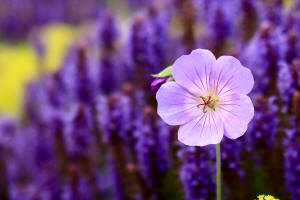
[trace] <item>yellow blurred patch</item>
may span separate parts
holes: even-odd
[[[55,24],[48,26],[43,29],[42,34],[45,41],[46,50],[45,61],[44,59],[45,66],[47,71],[52,71],[56,69],[60,66],[62,61],[65,56],[66,52],[68,48],[77,36],[77,31],[78,30],[73,27],[62,24]]]
[[[34,50],[27,44],[19,44],[16,46],[12,46],[0,44],[0,104],[0,112],[3,113],[13,113],[11,114],[19,113],[23,94],[23,87],[25,83],[28,79],[33,78],[36,74],[35,65],[36,67],[36,59],[34,55]]]
[[[8,114],[17,116],[21,113],[24,91],[27,81],[37,77],[39,64],[37,56],[33,47],[28,43],[24,43],[12,45],[0,43],[0,114]],[[59,67],[65,55],[67,49],[74,39],[76,35],[76,29],[72,27],[60,24],[54,24],[44,28],[41,32],[45,41],[46,50],[45,57],[43,61],[45,70],[48,71],[53,71]]]
[[[283,1],[284,7],[289,9],[294,7],[295,5],[295,1],[293,0],[285,0]]]

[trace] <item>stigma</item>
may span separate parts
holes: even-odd
[[[202,96],[198,97],[202,100],[199,101],[203,101],[201,103],[197,105],[198,108],[202,108],[203,109],[203,113],[206,113],[208,110],[209,108],[211,111],[215,111],[218,100],[217,98],[213,97],[213,95],[207,95],[209,96],[204,97],[206,96]]]

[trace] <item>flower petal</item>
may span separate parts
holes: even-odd
[[[156,97],[158,104],[158,111],[157,111],[159,115],[167,124],[172,125],[178,125],[183,124],[193,119],[200,115],[202,111],[196,106],[199,104],[199,100],[186,90],[175,82],[167,82],[161,86],[156,95]]]
[[[215,57],[209,50],[198,49],[193,51],[188,55],[184,55],[178,58],[172,66],[172,74],[176,82],[183,87],[189,90],[192,94],[198,95],[202,93],[207,91],[209,87],[209,78],[212,71],[212,68],[216,61]]]
[[[208,113],[203,114],[200,116],[185,124],[180,126],[178,133],[178,140],[187,145],[192,146],[204,146],[210,144],[215,144],[219,143],[222,139],[224,131],[223,125],[222,121],[218,116],[211,112],[206,112]]]
[[[241,94],[233,94],[227,96],[221,100],[221,102],[218,106],[216,113],[222,118],[224,124],[225,132],[225,136],[226,136],[231,139],[235,139],[241,136],[246,132],[248,124],[253,117],[254,115],[254,108],[253,104],[251,100],[248,96]]]
[[[214,68],[215,72],[216,73],[214,77],[216,78],[217,92],[220,96],[229,94],[230,93],[234,93],[247,94],[250,92],[254,85],[254,81],[253,76],[251,72],[248,68],[242,66],[239,60],[231,56],[222,56],[217,59],[216,64]]]

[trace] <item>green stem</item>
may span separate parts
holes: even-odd
[[[218,144],[216,144],[216,168],[217,172],[216,181],[216,186],[217,200],[221,200],[221,164],[220,147],[220,143]]]

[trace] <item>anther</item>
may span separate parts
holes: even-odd
[[[207,100],[205,97],[201,96],[199,97],[202,99],[203,103],[197,105],[197,108],[200,108],[200,106],[203,106],[203,113],[206,113],[207,111],[207,107],[211,108],[211,109],[215,110],[213,105],[209,105],[211,104],[211,96],[208,96]]]

